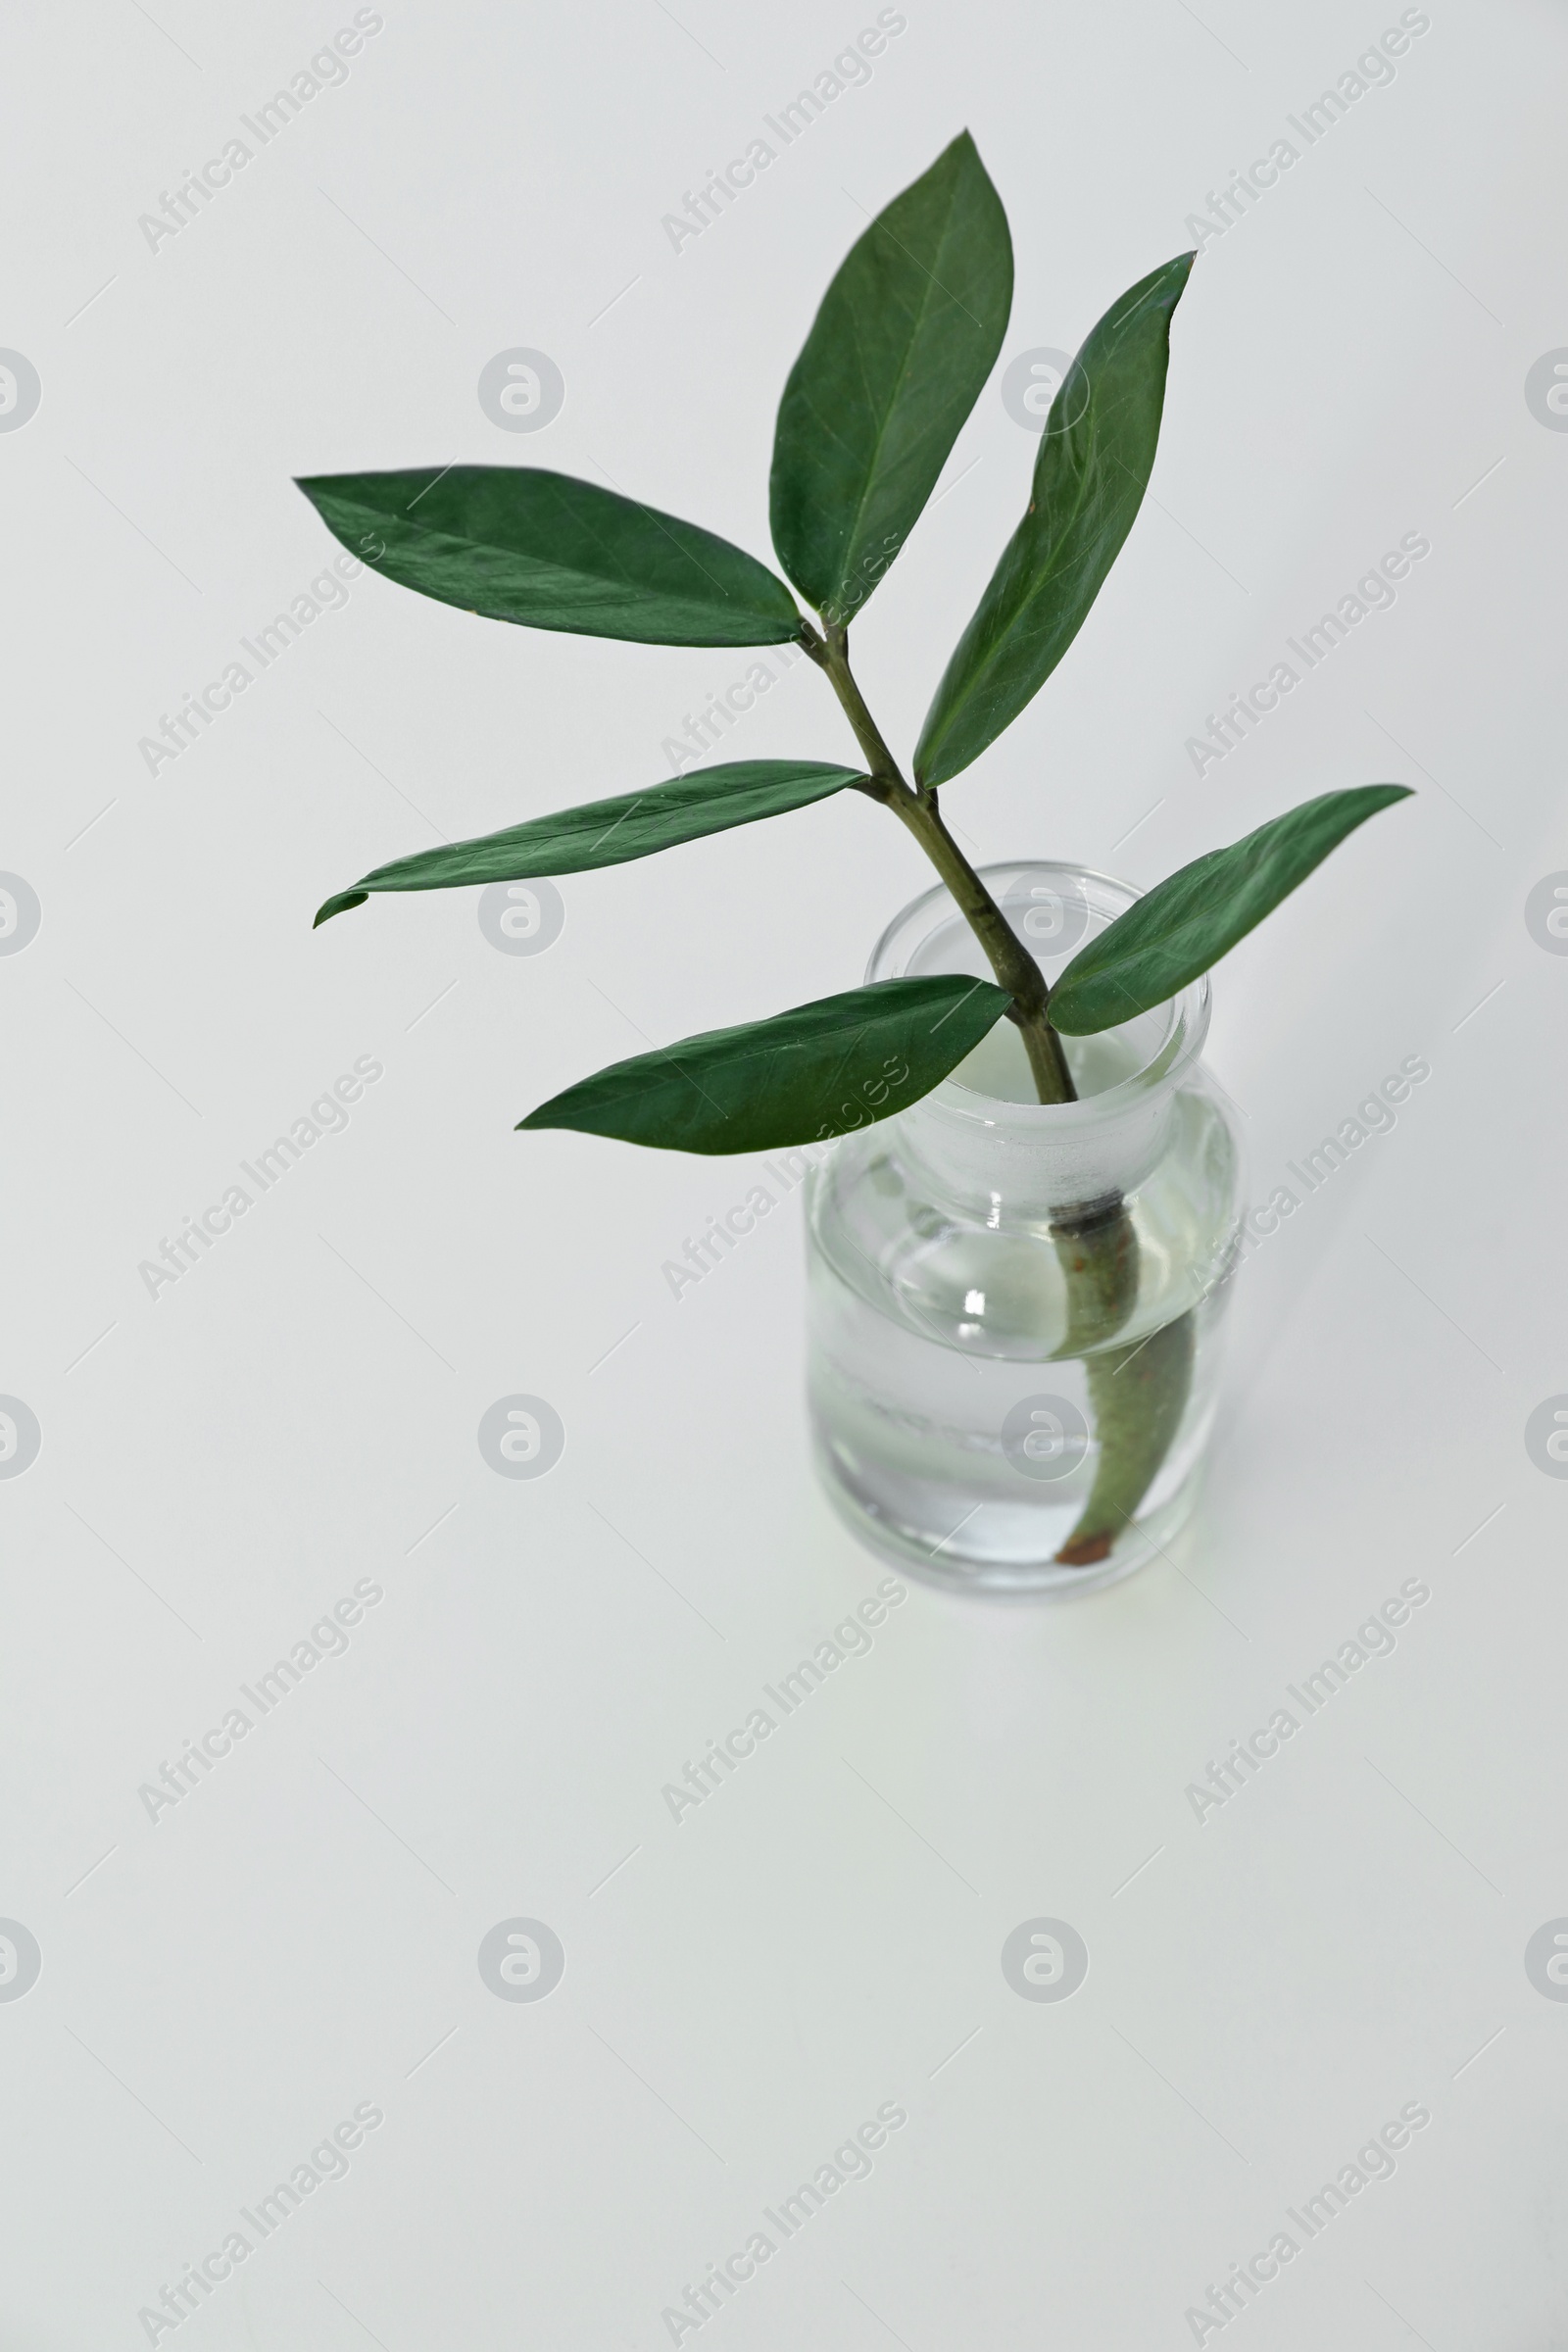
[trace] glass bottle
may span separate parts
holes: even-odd
[[[1128,1575],[1166,1545],[1191,1509],[1215,1409],[1223,1314],[1239,1238],[1241,1154],[1233,1114],[1199,1063],[1211,1001],[1206,977],[1161,1006],[1097,1036],[1063,1041],[1079,1101],[1045,1106],[1036,1100],[1017,1028],[1004,1018],[935,1091],[903,1112],[839,1140],[808,1182],[808,1396],[818,1468],[835,1506],[863,1543],[906,1571],[954,1590],[991,1593],[1070,1592]],[[1051,982],[1080,946],[1135,901],[1133,888],[1079,866],[1027,861],[982,868],[988,886]],[[990,976],[981,949],[943,886],[914,901],[883,934],[867,980],[951,971]]]

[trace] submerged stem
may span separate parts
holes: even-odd
[[[1021,944],[978,873],[964,856],[941,817],[935,790],[908,784],[876,725],[849,666],[846,627],[829,623],[822,638],[808,624],[802,624],[805,649],[829,677],[869,767],[865,790],[892,809],[926,853],[981,945],[998,981],[1013,997],[1009,1014],[1019,1028],[1039,1100],[1045,1104],[1076,1101],[1076,1092],[1058,1037],[1049,1020],[1049,990],[1038,965]]]

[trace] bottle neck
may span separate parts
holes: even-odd
[[[899,1117],[902,1152],[917,1165],[933,1196],[987,1223],[1077,1223],[1140,1188],[1168,1149],[1182,1082],[1196,1063],[1207,1027],[1210,992],[1205,978],[1164,1004],[1096,1037],[1064,1040],[1080,1100],[1048,1105],[1037,1102],[1016,1031],[1002,1021],[944,1083]],[[1133,887],[1080,866],[1026,860],[979,870],[1050,984],[1078,951],[1137,900]],[[911,903],[882,936],[867,972],[868,980],[975,968],[978,949],[945,886]]]
[[[1175,1076],[1138,1091],[1132,1102],[1101,1109],[1104,1098],[1091,1097],[1071,1105],[1022,1106],[985,1097],[950,1080],[900,1117],[901,1149],[923,1174],[934,1194],[987,1223],[1074,1222],[1141,1187],[1168,1150],[1178,1088]]]

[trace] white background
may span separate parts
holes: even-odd
[[[1526,1980],[1526,1938],[1568,1907],[1561,1822],[1564,1487],[1526,1456],[1526,1416],[1568,1385],[1560,1103],[1567,965],[1526,932],[1526,893],[1568,861],[1559,710],[1566,438],[1530,414],[1525,372],[1567,339],[1561,9],[1433,0],[1430,31],[1238,224],[1207,240],[1177,317],[1162,446],[1149,503],[1061,671],[948,803],[980,857],[1078,857],[1145,883],[1321,789],[1396,778],[1420,797],[1371,825],[1219,972],[1211,1063],[1244,1110],[1255,1200],[1408,1054],[1433,1075],[1244,1273],[1207,1495],[1173,1564],[1067,1606],[963,1605],[921,1590],[716,1795],[676,1824],[660,1792],[878,1581],[812,1487],[805,1440],[798,1200],[677,1302],[660,1269],[757,1171],[512,1127],[531,1104],[607,1059],[858,982],[872,938],[926,879],[903,833],[854,798],[564,886],[564,934],[537,958],[498,955],[464,893],[376,902],[312,936],[318,901],[384,858],[662,776],[662,741],[749,658],[582,642],[484,624],[368,576],[156,778],[136,746],[325,565],[333,547],[290,476],[358,466],[529,462],[615,481],[763,555],[775,399],[831,271],[872,212],[969,124],[1011,217],[1018,283],[1005,354],[1076,343],[1126,284],[1196,240],[1185,220],[1398,18],[1392,5],[907,3],[907,30],[715,224],[675,253],[660,220],[829,63],[871,9],[386,4],[384,30],[192,223],[151,251],[137,222],[353,13],[107,0],[14,21],[4,42],[5,343],[37,367],[43,405],[0,445],[8,736],[1,862],[39,894],[40,933],[0,967],[5,1063],[3,1389],[37,1413],[43,1450],[1,1494],[0,1911],[37,1936],[43,1974],[0,2018],[5,2352],[106,2352],[360,2101],[385,2123],[177,2331],[196,2351],[658,2346],[665,2309],[887,2100],[908,2124],[700,2333],[719,2347],[1180,2346],[1188,2311],[1407,2102],[1432,2124],[1226,2330],[1226,2342],[1534,2352],[1568,2342],[1563,2170],[1568,2016]],[[902,746],[1022,503],[1035,444],[1003,408],[998,373],[956,444],[941,495],[857,632],[867,695]],[[1432,554],[1243,747],[1197,778],[1185,740],[1407,531]],[[1186,1787],[1411,1576],[1433,1598],[1240,1797],[1198,1822]],[[152,1299],[136,1268],[361,1054],[385,1077],[193,1270]],[[199,1788],[150,1822],[137,1790],[362,1578],[385,1598]],[[1088,1982],[1059,2006],[1020,2001],[1000,1972],[1003,1937],[1034,1915],[1068,1919],[1089,1944]],[[847,729],[804,662],[736,732],[736,752],[844,757]],[[499,432],[474,396],[485,361],[518,344],[557,360],[566,405],[532,440]],[[539,1482],[496,1478],[474,1442],[482,1410],[513,1391],[552,1401],[567,1447]],[[565,1979],[537,2006],[496,2000],[474,1963],[485,1931],[525,1914],[562,1936]]]

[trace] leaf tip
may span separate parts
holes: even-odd
[[[1360,822],[1407,798],[1416,797],[1416,788],[1391,781],[1381,781],[1350,790],[1358,799],[1361,811]]]
[[[318,928],[337,914],[366,903],[369,894],[362,890],[350,890],[333,896],[323,903],[314,918],[313,929]]]

